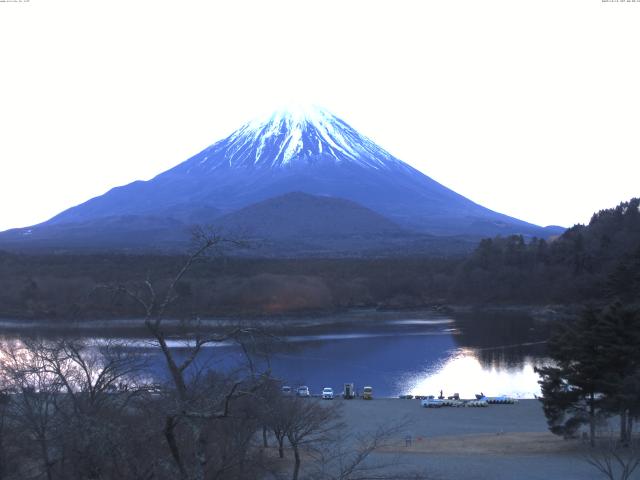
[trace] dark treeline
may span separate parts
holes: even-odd
[[[362,307],[407,308],[443,303],[494,304],[562,304],[592,302],[605,304],[613,297],[629,302],[638,302],[640,294],[640,199],[633,199],[612,209],[603,210],[595,214],[588,225],[576,225],[554,240],[526,239],[521,236],[500,237],[482,240],[473,253],[464,257],[403,257],[326,259],[310,258],[285,259],[267,258],[212,257],[196,265],[176,288],[179,298],[172,308],[171,315],[183,317],[246,314],[267,314],[298,311],[325,311]],[[98,286],[116,281],[125,282],[149,278],[156,282],[166,282],[185,258],[178,256],[106,254],[74,255],[70,254],[42,255],[0,253],[0,317],[11,318],[64,319],[134,317],[137,311],[131,300],[96,290]]]
[[[463,262],[452,285],[452,297],[487,302],[566,303],[592,301],[604,301],[609,298],[616,297],[628,302],[637,301],[640,293],[640,199],[635,198],[612,209],[603,210],[595,214],[588,225],[577,225],[569,229],[557,239],[550,241],[535,238],[529,242],[518,236],[482,240],[472,256]]]
[[[299,311],[328,311],[353,307],[398,306],[416,306],[431,302],[443,302],[447,291],[448,279],[455,261],[447,259],[413,258],[381,259],[252,259],[227,257],[202,259],[177,286],[178,301],[170,308],[169,316],[182,317],[247,314],[266,314]],[[180,256],[105,255],[26,255],[0,254],[0,317],[17,319],[26,318],[42,319],[131,318],[140,314],[131,299],[98,289],[100,285],[116,282],[129,283],[149,278],[160,284],[167,283],[184,258]]]

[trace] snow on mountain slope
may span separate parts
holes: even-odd
[[[327,111],[318,107],[308,108],[299,108],[277,111],[269,117],[248,122],[226,139],[211,146],[202,153],[198,165],[205,169],[215,169],[223,166],[238,167],[283,168],[297,162],[309,161],[313,159],[338,163],[351,162],[360,166],[377,169],[387,168],[391,165],[399,166],[403,164],[373,142],[356,131],[347,124]]]

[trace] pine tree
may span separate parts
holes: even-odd
[[[614,303],[603,312],[597,327],[597,333],[602,343],[605,347],[603,351],[603,364],[606,374],[603,379],[602,390],[604,397],[604,406],[609,412],[620,416],[620,439],[623,444],[628,444],[631,438],[633,418],[639,414],[640,406],[640,333],[640,312],[624,307],[619,303]]]
[[[588,424],[590,428],[590,442],[594,446],[596,420],[601,416],[620,415],[620,438],[623,443],[629,443],[634,419],[640,415],[640,311],[624,307],[619,303],[614,303],[601,313],[589,308],[577,319],[563,326],[550,338],[548,352],[555,365],[536,369],[541,377],[540,383],[543,395],[541,400],[550,429],[553,433],[567,437],[574,436],[581,425]]]
[[[548,352],[555,365],[535,369],[541,376],[540,384],[543,396],[541,399],[551,432],[566,437],[573,437],[582,425],[588,424],[590,443],[594,444],[597,417],[601,414],[600,401],[600,393],[604,379],[602,345],[598,338],[598,328],[599,317],[596,311],[588,309],[578,319],[560,327],[551,338],[548,345]]]

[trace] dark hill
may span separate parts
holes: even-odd
[[[364,238],[372,236],[403,235],[408,232],[388,219],[354,202],[338,198],[316,196],[299,192],[293,192],[250,205],[220,218],[214,222],[226,230],[246,232],[250,236],[279,239],[314,238],[325,239],[335,237],[357,237]]]

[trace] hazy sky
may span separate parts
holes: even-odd
[[[155,176],[232,132],[245,121],[290,101],[324,106],[398,157],[438,181],[484,206],[534,223],[568,225],[588,221],[592,212],[640,194],[640,3],[617,3],[598,0],[547,0],[289,1],[24,0],[0,2],[0,229],[34,224],[118,185]]]

